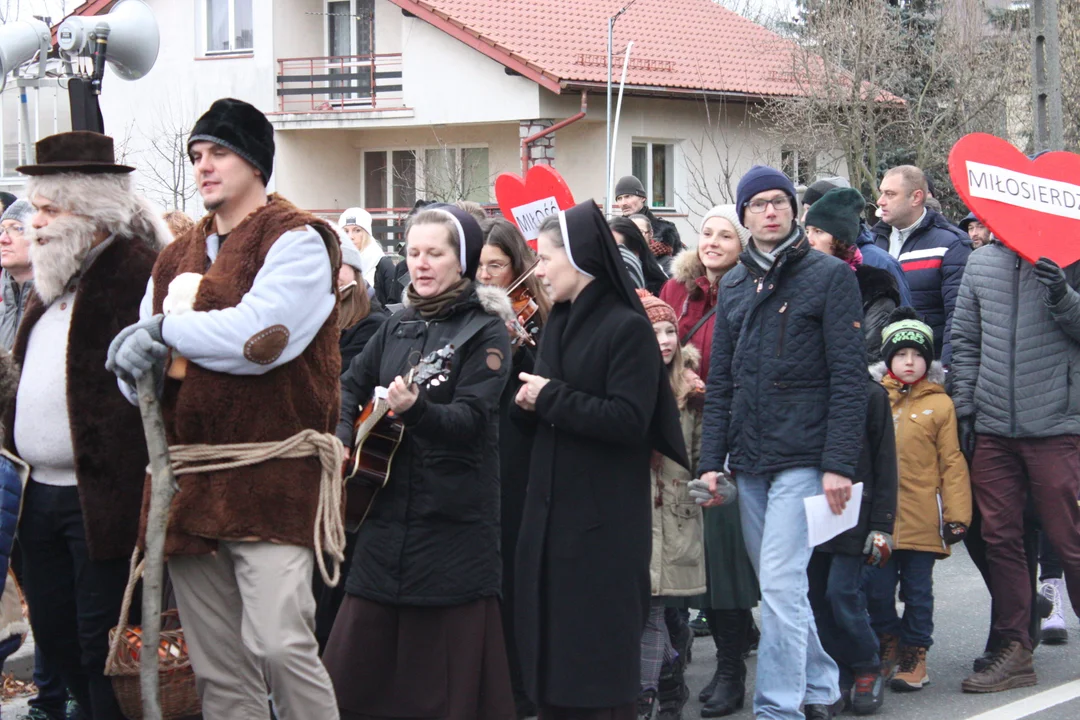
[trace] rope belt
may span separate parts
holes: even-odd
[[[344,451],[342,443],[335,435],[308,429],[279,442],[247,443],[213,445],[201,444],[170,446],[169,451],[174,475],[217,472],[255,465],[273,459],[292,459],[318,456],[321,467],[319,498],[314,528],[314,553],[322,577],[328,586],[335,587],[340,579],[340,566],[344,560],[345,532],[343,509],[344,481],[342,474]],[[327,571],[323,552],[331,557],[332,574]]]

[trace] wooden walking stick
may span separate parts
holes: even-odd
[[[172,469],[162,410],[157,397],[157,380],[154,373],[150,371],[137,380],[136,387],[149,457],[151,476],[151,489],[145,536],[145,567],[143,577],[142,622],[142,643],[140,657],[140,683],[144,720],[161,720],[162,716],[159,693],[159,648],[165,556],[164,549],[170,506],[177,487]]]

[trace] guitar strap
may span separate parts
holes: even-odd
[[[455,353],[484,327],[488,323],[490,316],[486,313],[481,313],[468,322],[458,333],[453,336],[449,342]]]

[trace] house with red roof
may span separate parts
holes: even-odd
[[[145,78],[129,84],[107,74],[101,100],[107,131],[125,139],[145,191],[170,206],[168,187],[175,179],[176,156],[183,160],[183,134],[215,98],[230,96],[248,100],[267,113],[276,129],[277,155],[272,187],[301,206],[329,215],[348,206],[366,206],[392,226],[396,215],[420,198],[494,203],[494,177],[539,163],[555,165],[577,198],[605,201],[608,21],[628,0],[147,0],[162,28],[158,63]],[[766,134],[751,112],[766,98],[793,94],[790,41],[710,0],[637,0],[613,25],[614,79],[617,92],[626,47],[632,42],[617,138],[613,148],[615,176],[634,173],[644,182],[652,208],[676,221],[686,240],[711,200],[725,200],[720,187],[755,162],[782,163],[797,181],[811,182],[821,159],[802,157]],[[76,12],[105,13],[113,3],[98,0],[84,3]]]

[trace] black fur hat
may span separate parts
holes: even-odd
[[[272,173],[275,148],[273,127],[264,114],[249,103],[231,98],[216,100],[207,112],[196,122],[188,141],[188,151],[196,142],[212,142],[234,152],[260,172],[265,186],[268,182]]]

